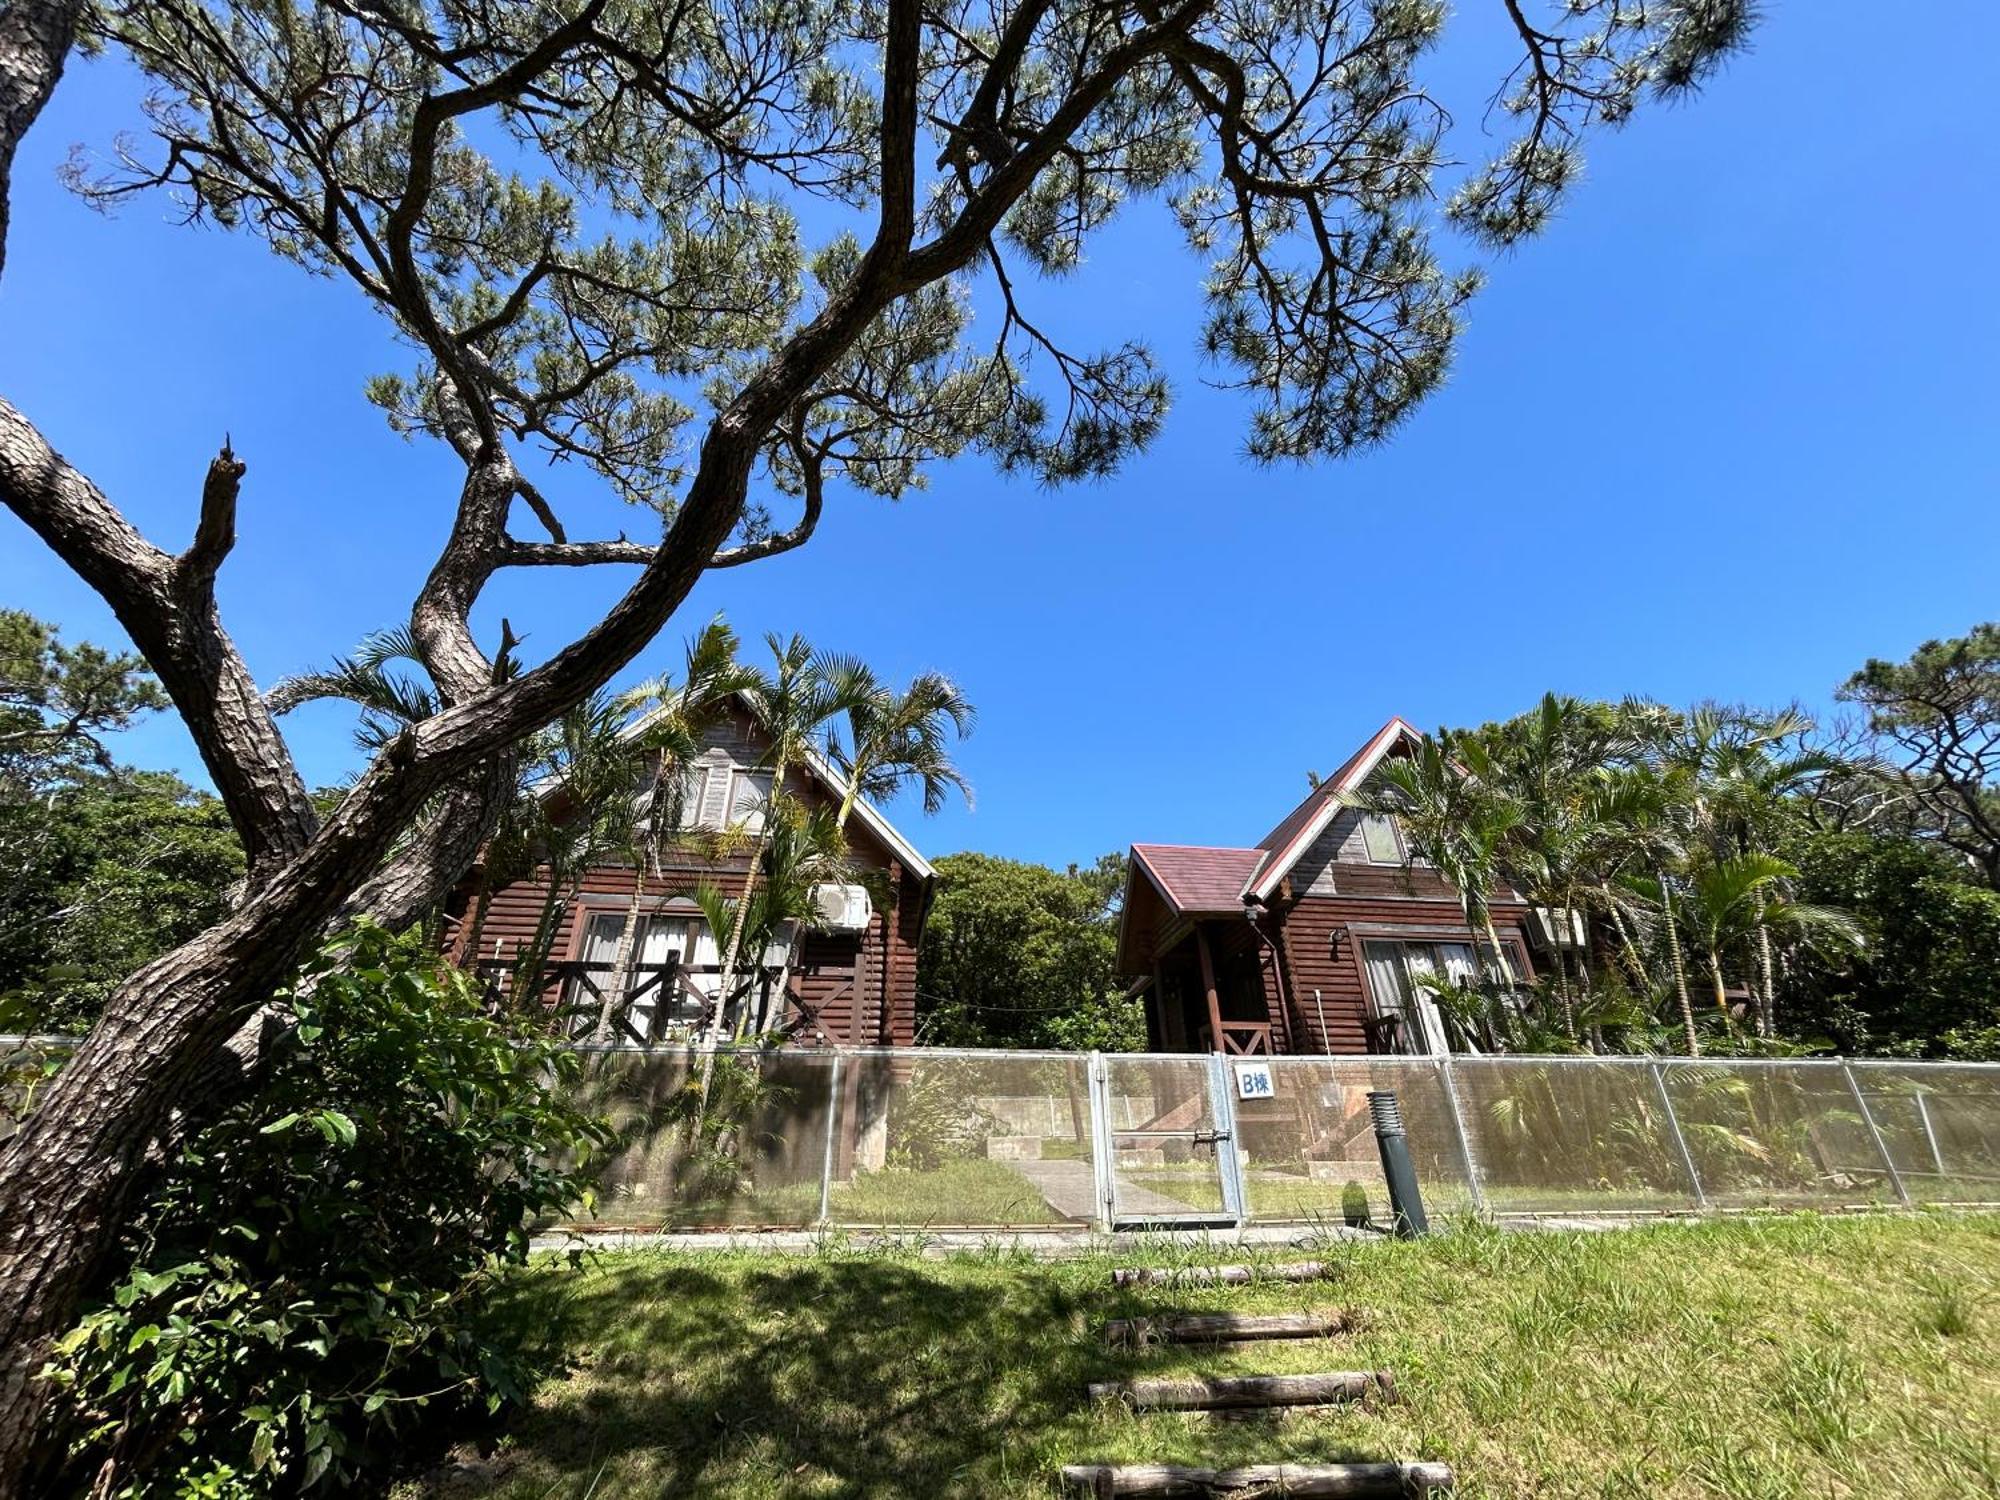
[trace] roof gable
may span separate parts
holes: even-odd
[[[1240,887],[1239,901],[1261,903],[1268,901],[1288,874],[1340,811],[1346,797],[1361,787],[1386,755],[1400,744],[1420,742],[1422,736],[1400,717],[1393,717],[1330,777],[1323,781],[1257,845],[1266,854]]]
[[[865,797],[856,796],[852,815],[910,873],[924,881],[935,880],[936,871],[907,838]],[[847,779],[818,749],[808,746],[801,768],[837,803],[846,797],[849,786]],[[760,743],[768,744],[768,737],[757,723],[747,693],[734,694],[737,706],[744,712],[750,734]],[[636,718],[620,732],[625,737],[636,735],[652,717],[664,710],[657,709]]]

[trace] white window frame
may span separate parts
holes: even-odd
[[[1386,866],[1407,866],[1411,862],[1408,847],[1397,819],[1391,813],[1362,812],[1359,829],[1364,857],[1368,864]],[[1368,832],[1370,823],[1376,821],[1386,825],[1390,839],[1397,852],[1393,859],[1379,859],[1370,847]]]
[[[750,767],[732,767],[725,816],[725,826],[740,826],[752,833],[760,832],[775,789],[773,773]],[[755,786],[760,781],[764,783],[759,800],[760,805],[739,819],[738,812],[744,783]]]

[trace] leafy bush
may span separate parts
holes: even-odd
[[[983,1157],[988,1137],[1005,1131],[1004,1123],[977,1103],[971,1091],[974,1078],[947,1064],[920,1066],[907,1085],[895,1095],[889,1112],[888,1131],[896,1146],[888,1153],[888,1165],[905,1169],[931,1170],[951,1162]]]
[[[256,1092],[186,1144],[129,1230],[122,1266],[97,1306],[58,1344],[47,1373],[55,1385],[41,1494],[81,1491],[110,1463],[114,1482],[96,1493],[234,1496],[349,1487],[387,1468],[422,1418],[498,1405],[518,1395],[528,1372],[517,1347],[490,1327],[486,1305],[506,1269],[527,1260],[533,1223],[588,1196],[581,1166],[610,1138],[605,1127],[570,1104],[578,1058],[485,1015],[474,983],[408,938],[365,924],[316,955],[287,999],[297,1028]]]

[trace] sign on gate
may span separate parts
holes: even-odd
[[[1238,1062],[1234,1065],[1238,1098],[1246,1100],[1268,1099],[1274,1097],[1275,1091],[1271,1065],[1267,1062]]]

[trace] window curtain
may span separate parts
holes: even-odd
[[[1402,946],[1394,943],[1369,942],[1364,945],[1364,958],[1369,986],[1378,1016],[1402,1018],[1400,1045],[1405,1052],[1421,1052],[1424,1048],[1420,1022],[1409,1003],[1409,988]]]

